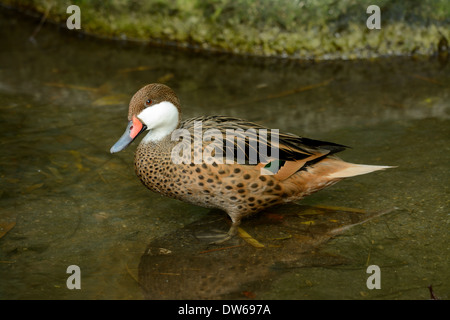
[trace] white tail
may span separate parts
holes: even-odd
[[[390,168],[395,168],[395,166],[387,166],[367,165],[347,163],[346,162],[347,166],[343,168],[344,169],[332,173],[327,176],[332,179],[337,178],[343,178],[355,176],[369,173],[375,171],[382,170]]]

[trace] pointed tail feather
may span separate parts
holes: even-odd
[[[395,166],[387,166],[367,165],[357,164],[347,163],[347,166],[343,168],[344,169],[332,173],[328,175],[328,177],[333,179],[338,178],[345,178],[360,175],[365,174],[376,171],[391,168],[395,168]]]

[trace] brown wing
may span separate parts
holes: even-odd
[[[276,169],[272,168],[272,172],[278,179],[283,180],[314,161],[318,161],[322,158],[348,148],[345,146],[328,142],[300,137],[293,134],[279,132],[245,120],[224,116],[203,116],[189,119],[181,123],[180,128],[189,130],[191,137],[191,143],[194,143],[194,134],[201,132],[203,141],[207,141],[210,149],[214,147],[216,156],[220,152],[226,159],[223,163],[227,161],[249,165],[255,165],[270,170],[271,164],[276,162]]]

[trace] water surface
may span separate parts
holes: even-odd
[[[148,245],[211,215],[210,210],[162,197],[145,189],[134,175],[133,162],[134,144],[120,154],[110,155],[109,149],[122,133],[127,123],[127,104],[133,93],[145,84],[161,81],[172,87],[181,99],[184,117],[218,114],[240,117],[288,132],[352,146],[340,156],[350,162],[398,166],[398,168],[346,180],[301,201],[303,205],[341,207],[374,212],[397,208],[392,212],[357,226],[321,244],[310,252],[340,257],[342,263],[321,263],[290,267],[242,288],[234,286],[224,297],[242,299],[429,299],[428,285],[432,285],[437,296],[450,298],[449,189],[450,66],[434,58],[414,60],[407,58],[369,61],[314,63],[306,62],[262,61],[188,52],[179,52],[123,43],[111,43],[74,36],[55,27],[45,26],[37,33],[33,43],[29,39],[38,23],[4,11],[0,15],[0,168],[0,231],[7,231],[0,239],[0,298],[5,299],[142,299],[146,297],[139,283],[139,267]],[[68,290],[66,285],[68,265],[77,265],[81,268],[82,290]],[[368,265],[379,265],[381,272],[381,290],[369,290],[366,285]]]

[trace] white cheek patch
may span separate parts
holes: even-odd
[[[144,143],[150,141],[155,142],[159,141],[168,135],[177,127],[179,119],[179,113],[177,108],[170,102],[165,101],[160,103],[144,109],[137,117],[139,119],[145,124],[150,132],[147,135],[143,140]]]

